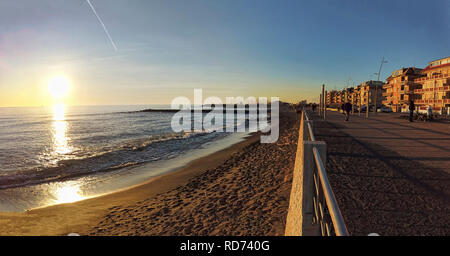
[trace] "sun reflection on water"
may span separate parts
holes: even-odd
[[[65,184],[61,187],[57,188],[54,193],[55,198],[55,203],[59,204],[66,203],[70,203],[82,200],[84,197],[81,192],[80,187],[79,185],[72,183],[68,183],[66,184]]]
[[[54,154],[59,155],[69,154],[72,150],[69,146],[69,139],[66,135],[68,127],[68,123],[65,117],[65,106],[62,104],[58,104],[53,106],[53,122],[52,124],[53,134]]]
[[[69,145],[70,139],[67,134],[69,125],[66,119],[65,110],[65,104],[54,104],[53,107],[52,132],[53,146],[53,154],[56,160],[57,161],[62,160],[68,157],[63,155],[70,154],[73,150],[71,146]],[[52,204],[72,203],[78,201],[85,199],[81,190],[80,185],[74,182],[65,182],[60,184],[55,188],[51,190],[54,197]]]

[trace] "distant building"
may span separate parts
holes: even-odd
[[[334,97],[334,104],[337,104],[335,105],[340,106],[342,103],[342,91],[337,91]]]
[[[352,95],[354,90],[354,88],[347,88],[343,90],[343,103],[351,102],[353,97]]]
[[[361,101],[361,85],[360,85],[353,87],[353,92],[351,96],[351,101],[352,105],[357,106],[359,106]]]
[[[392,72],[392,75],[387,78],[387,83],[382,87],[385,91],[383,94],[384,99],[382,104],[389,107],[395,112],[407,111],[410,99],[416,100],[418,97],[414,92],[414,90],[419,88],[420,84],[416,83],[415,79],[423,76],[422,73],[422,69],[417,68],[413,67],[403,68]]]
[[[414,92],[417,96],[417,100],[415,102],[416,105],[418,105],[420,110],[425,110],[429,105],[434,109],[432,110],[439,113],[448,112],[450,107],[450,57],[445,58],[441,59],[430,62],[426,68],[422,70],[423,77],[415,79],[414,82],[420,85],[419,88],[415,89]]]
[[[326,95],[326,103],[328,107],[330,107],[334,108],[338,106],[338,105],[341,101],[342,93],[341,91],[333,90],[332,91],[328,91]]]
[[[327,106],[331,106],[335,105],[336,101],[335,103],[335,96],[337,92],[338,91],[332,90],[334,91],[328,91],[327,93],[326,100],[326,104]]]
[[[362,83],[358,86],[359,88],[360,89],[356,90],[359,94],[361,105],[363,106],[367,105],[367,101],[369,101],[369,106],[373,106],[377,105],[377,107],[381,107],[382,105],[382,101],[383,87],[384,83],[381,81],[374,81],[370,80],[372,81],[367,81]],[[376,104],[375,102],[376,99]]]

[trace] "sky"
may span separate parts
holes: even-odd
[[[382,67],[381,80],[386,79],[392,71],[404,67],[415,66],[423,68],[432,60],[450,56],[450,0],[415,1],[317,0],[312,1],[288,0],[272,1],[260,0],[90,0],[104,23],[117,49],[113,45],[86,0],[0,0],[0,107],[50,105],[54,100],[48,90],[48,83],[54,76],[65,76],[71,87],[65,99],[66,104],[77,105],[169,104],[175,97],[182,96],[193,98],[193,88],[202,88],[204,97],[251,96],[279,97],[283,101],[296,102],[302,99],[317,100],[323,83],[329,91],[369,80],[375,80],[383,55],[388,62]]]

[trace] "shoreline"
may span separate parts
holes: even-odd
[[[91,229],[81,235],[98,236],[272,236],[284,236],[292,182],[292,178],[298,139],[298,115],[289,109],[280,112],[280,135],[277,143],[249,143],[237,150],[218,165],[206,167],[200,175],[192,175],[187,179],[183,179],[183,185],[175,187],[162,194],[158,194],[144,200],[125,206],[112,207]],[[217,164],[217,160],[211,159],[212,163]]]
[[[86,234],[88,230],[94,226],[103,216],[109,212],[111,208],[130,205],[166,192],[172,189],[186,184],[191,178],[199,175],[203,172],[221,165],[225,161],[234,153],[251,144],[256,143],[259,139],[259,134],[256,133],[249,136],[242,141],[232,145],[226,148],[194,160],[180,168],[157,177],[152,178],[143,183],[136,185],[114,192],[96,197],[83,200],[72,203],[61,204],[34,209],[23,212],[0,212],[0,235],[24,236],[39,235],[49,236],[54,235],[64,235],[75,232],[81,234]]]

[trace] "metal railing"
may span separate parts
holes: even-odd
[[[313,224],[319,225],[321,234],[323,236],[330,236],[334,235],[341,236],[347,236],[349,235],[344,221],[334,194],[328,179],[324,162],[317,147],[312,147],[315,166],[313,169]],[[304,118],[308,121],[306,125],[309,141],[316,142],[311,124],[311,122],[306,111],[304,111]],[[301,121],[303,124],[303,116]]]

